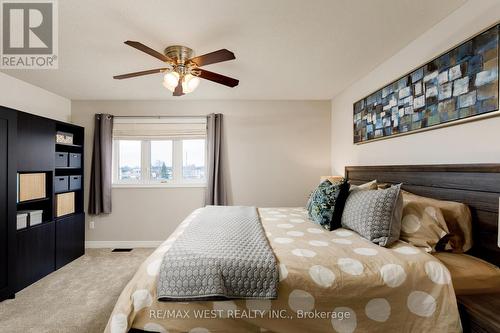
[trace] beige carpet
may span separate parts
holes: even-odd
[[[0,332],[14,333],[19,332],[47,333],[60,332],[80,332],[85,333],[102,332],[106,326],[108,318],[121,291],[131,278],[141,263],[152,253],[153,249],[136,249],[128,253],[113,252],[109,249],[87,249],[85,255],[16,294],[16,299],[0,302]]]

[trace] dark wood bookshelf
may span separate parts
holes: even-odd
[[[25,228],[19,229],[18,228],[17,233],[27,231],[34,228],[41,227],[49,223],[55,222],[52,220],[47,220],[45,221],[41,221],[43,222],[36,225],[30,225]]]
[[[51,200],[51,198],[49,197],[44,197],[46,198],[42,198],[29,200],[17,202],[17,205],[28,205],[28,204],[40,202],[45,201]]]
[[[83,148],[83,146],[81,145],[73,144],[57,143],[56,142],[56,146],[63,146],[70,147],[79,148]]]
[[[14,297],[14,293],[19,291],[84,254],[85,218],[83,199],[84,169],[83,165],[84,143],[84,129],[78,126],[6,108],[0,106],[0,138],[5,138],[8,146],[3,151],[0,143],[0,166],[11,171],[4,180],[0,174],[0,230],[7,230],[8,242],[0,242],[0,270],[6,273],[4,279],[0,273],[0,301]],[[74,191],[64,191],[64,193],[76,192],[73,213],[57,217],[57,194],[54,190],[54,176],[81,176],[81,188]],[[17,173],[46,173],[46,197],[16,202]],[[16,211],[42,210],[42,223],[17,230]],[[70,154],[81,154],[81,167],[55,168],[56,152],[66,152]],[[73,134],[73,145],[56,143],[56,134],[59,131]],[[9,114],[9,129],[2,125],[2,118]],[[2,212],[9,212],[2,217]],[[10,195],[2,196],[2,192]],[[3,258],[9,258],[4,263]]]

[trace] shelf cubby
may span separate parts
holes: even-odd
[[[45,174],[45,197],[28,200],[21,201],[17,202],[16,207],[16,211],[38,210],[42,210],[42,221],[46,221],[45,222],[53,220],[53,180],[54,171],[45,171],[27,172],[21,171],[17,173],[20,175],[28,173],[36,173]],[[19,230],[27,230],[25,228]]]

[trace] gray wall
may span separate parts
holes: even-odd
[[[412,69],[421,65],[500,20],[500,1],[469,1],[376,68],[376,69],[333,98],[332,103],[332,134],[331,138],[332,148],[332,174],[343,174],[345,165],[413,164],[500,163],[500,117],[491,118],[473,122],[382,140],[361,145],[353,145],[353,103],[391,82]]]
[[[22,111],[62,121],[69,121],[71,117],[71,101],[68,99],[13,77],[0,72],[0,105]]]
[[[72,101],[72,121],[86,128],[86,178],[85,187],[87,200],[90,170],[91,148],[93,129],[93,114],[98,113],[108,113],[116,115],[203,115],[214,112],[223,113],[225,118],[225,158],[229,183],[230,201],[236,205],[277,206],[304,206],[310,192],[322,176],[330,173],[330,101]],[[95,220],[95,229],[87,229],[86,241],[156,241],[165,239],[191,210],[203,205],[204,188],[113,188],[113,213],[104,217],[89,217],[86,221]]]

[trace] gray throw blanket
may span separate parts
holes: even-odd
[[[157,291],[158,301],[198,301],[228,299],[273,299],[277,298],[278,279],[279,281],[277,261],[266,237],[255,207],[221,206],[207,206],[197,215],[165,254],[160,269]]]

